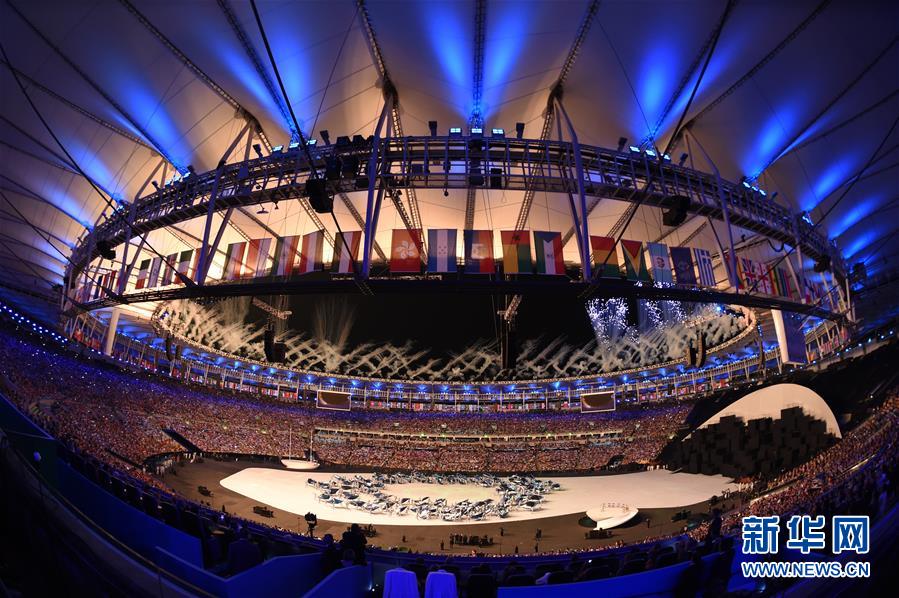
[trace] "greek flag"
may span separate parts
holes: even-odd
[[[699,275],[699,281],[701,286],[712,287],[716,287],[716,281],[710,251],[699,248],[694,248],[694,253],[698,267]]]

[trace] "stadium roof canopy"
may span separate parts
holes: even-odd
[[[697,169],[710,170],[698,143],[728,181],[747,177],[822,226],[850,263],[864,261],[870,274],[885,269],[899,248],[896,226],[899,204],[899,3],[885,1],[823,0],[782,2],[724,1],[651,2],[369,1],[338,0],[294,2],[257,1],[258,14],[288,97],[284,100],[250,1],[230,0],[179,2],[151,0],[100,0],[92,2],[6,0],[0,5],[3,63],[0,67],[0,285],[45,293],[62,281],[67,255],[85,228],[101,220],[109,205],[72,164],[73,159],[105,195],[130,202],[162,159],[168,168],[212,170],[248,119],[257,122],[272,146],[290,142],[294,128],[291,109],[306,137],[372,135],[384,101],[384,71],[397,92],[404,135],[428,135],[428,121],[437,120],[440,134],[480,116],[486,129],[503,128],[511,136],[517,122],[525,122],[525,137],[540,137],[550,90],[564,72],[563,103],[582,143],[614,148],[622,136],[632,144],[665,148],[680,123],[690,131],[670,152],[676,160],[685,151]],[[513,228],[523,194],[483,189],[475,197],[474,228]],[[464,228],[466,192],[418,192],[423,227]],[[264,230],[307,232],[313,225],[295,204],[255,218],[235,213],[234,223],[250,235]],[[537,194],[527,227],[537,230],[566,230],[570,224],[566,198]],[[653,240],[667,233],[657,209],[640,209],[625,236]],[[628,204],[608,200],[590,218],[590,229],[601,235],[614,226]],[[188,226],[156,233],[152,241],[165,253],[185,247],[197,231]],[[392,206],[385,204],[378,237],[403,226]],[[704,224],[696,218],[667,240],[674,245]],[[339,201],[334,212],[344,229],[359,228]],[[576,250],[570,242],[565,258],[576,260]],[[361,207],[364,193],[351,197]]]

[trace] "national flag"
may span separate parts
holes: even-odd
[[[390,271],[396,273],[419,273],[421,270],[421,237],[422,233],[420,229],[412,230],[405,229],[393,229],[392,234],[391,255],[389,263]]]
[[[514,230],[512,231],[501,231],[501,241],[503,252],[503,269],[505,274],[527,273],[531,273],[533,268],[532,264],[530,248],[530,231],[526,230]]]
[[[671,247],[670,252],[677,284],[682,285],[691,285],[695,286],[697,282],[691,250],[689,247]]]
[[[757,279],[756,269],[752,260],[745,257],[739,257],[737,260],[737,277],[738,289],[752,290],[754,291],[758,289],[753,288]]]
[[[635,280],[650,281],[651,279],[648,272],[644,255],[642,242],[640,241],[621,239],[620,243],[624,259],[626,274],[627,279]]]
[[[774,270],[777,282],[778,293],[781,297],[790,298],[792,297],[790,281],[787,272],[782,268],[775,268]]]
[[[605,277],[616,278],[620,277],[620,269],[616,251],[615,250],[615,242],[613,238],[600,236],[590,236],[591,247],[593,254],[593,261],[594,269],[598,271],[598,276]]]
[[[536,270],[538,274],[559,275],[565,275],[565,267],[563,257],[563,246],[561,233],[557,232],[534,231],[534,243],[536,259]]]
[[[195,280],[199,270],[199,260],[201,251],[199,248],[193,251],[193,262],[191,266],[190,272],[192,272]]]
[[[150,268],[149,275],[147,283],[147,288],[154,288],[159,286],[159,277],[162,264],[162,257],[156,257],[152,259]]]
[[[110,270],[105,276],[104,281],[104,292],[107,296],[111,294],[116,292],[115,283],[118,272],[114,270]]]
[[[782,296],[780,288],[780,282],[777,276],[777,268],[770,268],[767,272],[766,276],[768,280],[768,283],[771,289],[771,295],[776,296]]]
[[[465,253],[465,269],[466,273],[480,273],[493,274],[495,271],[495,262],[493,248],[493,230],[463,230]]]
[[[650,258],[653,279],[657,282],[670,284],[673,283],[671,262],[669,258],[668,249],[667,245],[659,243],[647,242],[647,248]]]
[[[190,266],[191,258],[194,252],[193,248],[181,252],[178,259],[177,268],[178,273],[186,277],[190,277]],[[184,284],[180,277],[176,276],[174,282],[177,284]]]
[[[260,239],[253,239],[249,241],[247,256],[245,260],[243,276],[247,278],[263,277],[268,275],[267,264],[272,238],[262,238]]]
[[[226,259],[222,279],[225,280],[236,280],[240,277],[244,255],[247,243],[246,242],[230,243],[226,253]]]
[[[801,364],[807,362],[805,338],[801,328],[802,317],[798,314],[772,309],[770,313],[773,321],[781,355],[781,361],[786,364]]]
[[[276,245],[274,263],[272,269],[272,276],[288,276],[293,275],[294,271],[300,238],[299,234],[294,236],[278,237]]]
[[[317,230],[302,236],[302,244],[300,252],[300,260],[298,272],[302,274],[323,270],[323,247],[324,237],[322,231]]]
[[[178,255],[177,253],[166,256],[165,262],[160,284],[163,286],[167,286],[172,284],[173,275]]]
[[[769,274],[769,268],[765,263],[759,262],[755,262],[757,286],[756,287],[756,291],[769,295],[773,295],[774,293]]]
[[[698,268],[699,274],[699,282],[701,286],[710,287],[717,287],[711,255],[708,250],[699,248],[694,248],[694,254]]]
[[[146,285],[149,270],[151,261],[150,259],[146,259],[141,261],[135,286],[135,289],[143,289]]]
[[[444,273],[457,272],[456,248],[457,244],[457,231],[454,229],[428,229],[428,272]]]
[[[362,231],[347,231],[342,233],[338,233],[335,239],[335,251],[336,255],[332,261],[332,271],[339,273],[354,273],[354,264],[357,260],[362,236]]]

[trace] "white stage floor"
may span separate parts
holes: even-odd
[[[513,510],[506,519],[493,518],[478,522],[466,520],[461,521],[421,520],[414,515],[372,514],[361,510],[336,508],[317,500],[318,491],[305,482],[310,478],[320,481],[328,481],[334,474],[318,472],[304,472],[250,467],[219,481],[222,486],[266,505],[301,516],[311,511],[324,520],[350,523],[392,525],[464,525],[502,521],[519,521],[585,512],[606,503],[624,503],[639,509],[680,507],[697,503],[736,487],[729,478],[657,470],[620,475],[548,478],[560,483],[563,490],[547,493],[542,509],[535,511]],[[449,502],[499,497],[495,490],[474,485],[415,484],[387,485],[383,492],[399,497],[422,498],[446,498]]]

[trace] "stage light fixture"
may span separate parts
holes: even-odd
[[[160,189],[160,187],[156,180],[152,180],[151,183],[158,192]]]
[[[317,140],[313,138],[307,140],[307,145],[311,147],[312,147],[316,146],[317,142]]]
[[[262,215],[270,213],[264,208],[266,207],[262,206],[261,206],[259,210],[257,212],[258,215]]]
[[[284,147],[283,145],[277,145],[272,148],[272,152],[271,153],[272,155],[277,154],[282,152]]]
[[[743,181],[742,179],[742,184],[745,188],[749,189],[753,188],[752,187],[748,180],[744,179]]]
[[[483,128],[481,127],[474,127],[470,128],[470,135],[478,137],[482,136],[483,132]]]
[[[449,136],[452,137],[461,137],[462,133],[462,128],[460,127],[451,127],[449,130]]]
[[[433,120],[428,122],[429,129],[431,137],[436,137],[437,135],[437,130],[438,124],[436,120]]]
[[[320,135],[325,145],[330,145],[330,138],[329,131],[327,130],[320,130]]]
[[[618,141],[617,151],[621,152],[628,143],[628,138],[626,137],[620,137]]]
[[[688,159],[689,155],[688,153],[682,153],[679,159],[679,166],[683,166],[687,159]]]
[[[258,158],[262,158],[263,157],[261,149],[261,146],[257,143],[252,145],[252,147]]]
[[[666,153],[662,155],[662,159],[666,161],[671,161],[671,159],[670,155]]]
[[[629,148],[630,152],[635,153],[640,153],[640,148],[636,146],[631,145]]]
[[[298,148],[300,144],[298,143],[300,142],[291,142],[290,144],[289,142],[288,148],[289,150],[293,150]]]
[[[188,175],[196,175],[196,172],[194,167],[192,164],[187,166],[188,174],[185,175],[185,179]]]
[[[655,151],[651,149],[646,149],[645,152],[646,155],[650,157],[656,157],[656,155],[657,155]]]
[[[525,123],[519,122],[517,123],[516,124],[516,135],[517,139],[522,139],[523,137],[525,127]]]
[[[504,129],[500,128],[493,128],[491,131],[492,137],[500,138],[504,138],[505,134]]]

